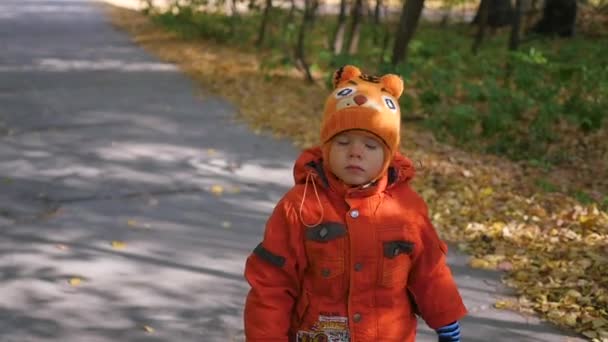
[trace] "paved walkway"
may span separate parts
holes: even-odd
[[[73,342],[120,341],[243,341],[241,315],[247,286],[242,277],[244,260],[260,239],[266,217],[276,201],[291,183],[291,164],[298,153],[289,142],[251,134],[244,126],[231,123],[236,108],[212,96],[196,96],[195,85],[171,65],[164,64],[131,43],[126,35],[113,29],[104,18],[101,4],[85,0],[1,0],[0,5],[0,227],[0,340],[4,342],[51,341]],[[499,290],[497,274],[466,268],[466,258],[452,251],[450,260],[471,314],[462,324],[466,341],[568,341],[561,332],[536,320],[490,308]],[[435,341],[434,334],[421,327],[419,341]],[[79,286],[70,286],[67,281],[75,276],[83,279]],[[209,190],[217,184],[225,191],[218,197]],[[111,241],[124,241],[127,245],[112,248]],[[155,329],[146,333],[144,325]]]

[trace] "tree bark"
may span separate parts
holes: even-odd
[[[349,46],[348,50],[349,54],[356,54],[358,49],[362,16],[363,12],[363,0],[355,0],[355,4],[353,8],[352,15],[352,19],[349,37]]]
[[[488,19],[489,5],[489,0],[482,0],[478,12],[479,18],[477,34],[476,35],[472,47],[472,51],[473,55],[476,55],[484,37]]]
[[[522,5],[523,0],[516,0],[515,7],[515,11],[512,20],[511,30],[508,48],[510,52],[516,51],[519,45],[521,26],[522,9]],[[509,59],[506,66],[506,79],[508,80],[511,78],[513,66]]]
[[[375,9],[374,8],[373,27],[373,45],[377,45],[380,39],[381,31],[381,12],[383,5],[383,4],[382,0],[376,0]]]
[[[305,4],[304,12],[298,35],[298,38],[295,51],[296,62],[301,68],[305,74],[306,80],[310,83],[314,83],[314,79],[311,74],[309,65],[306,61],[305,52],[305,46],[306,34],[310,25],[311,25],[314,19],[314,15],[318,6],[318,0],[304,0],[304,6]]]
[[[444,12],[441,18],[440,25],[441,28],[445,28],[448,26],[450,19],[452,10],[452,6],[450,5],[448,5],[444,7]]]
[[[290,10],[288,14],[288,16],[287,23],[291,23],[293,22],[296,8],[295,0],[290,0],[291,5]]]
[[[264,41],[266,28],[269,17],[269,15],[273,5],[271,0],[266,0],[266,4],[263,15],[259,32],[258,38],[256,44],[260,48]]]
[[[577,4],[576,0],[546,0],[543,9],[543,15],[537,24],[533,27],[532,31],[536,33],[547,35],[558,35],[562,37],[570,37],[574,35],[577,10]]]
[[[344,38],[346,27],[346,22],[347,0],[341,0],[340,5],[340,9],[337,26],[334,36],[332,44],[333,50],[333,55],[337,55],[342,53],[344,42]]]
[[[476,14],[472,22],[474,24],[480,24],[481,14],[482,8],[485,6],[487,10],[487,26],[494,28],[504,27],[510,25],[513,14],[513,9],[511,4],[511,0],[481,0],[481,1]]]
[[[516,0],[515,7],[515,12],[512,21],[510,37],[509,44],[509,50],[512,51],[518,50],[520,34],[521,26],[522,4],[522,0]]]
[[[395,43],[391,62],[394,66],[402,62],[407,63],[407,49],[410,41],[416,30],[421,13],[424,6],[424,0],[406,0],[404,3],[396,35]]]

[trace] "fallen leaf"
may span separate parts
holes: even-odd
[[[136,220],[132,219],[128,219],[130,220],[127,220],[127,225],[130,227],[137,227],[138,224]]]
[[[467,178],[471,178],[473,175],[474,174],[470,171],[465,169],[463,170],[462,171],[462,175]]]
[[[498,300],[500,301],[495,302],[494,307],[498,309],[504,309],[508,308],[510,304],[509,305],[508,301],[502,300]]]
[[[598,334],[594,331],[593,331],[589,330],[591,331],[586,331],[582,332],[583,335],[589,338],[594,338],[598,337]]]
[[[480,195],[483,197],[487,197],[493,194],[494,190],[490,187],[485,187],[487,188],[483,188],[480,192]]]
[[[69,249],[69,247],[63,244],[59,244],[55,245],[56,248],[60,250],[64,251]]]
[[[216,155],[216,151],[214,149],[210,148],[208,150],[207,148],[207,153],[209,156],[213,156]]]
[[[78,286],[82,283],[82,279],[78,277],[73,277],[69,279],[68,282],[71,286]]]
[[[155,329],[150,326],[146,325],[145,325],[142,327],[145,332],[150,333],[154,333],[155,331]]]
[[[122,241],[118,241],[116,240],[111,242],[111,246],[116,249],[124,249],[126,247],[126,243]]]
[[[491,264],[491,263],[486,260],[479,258],[473,258],[469,261],[469,265],[474,268],[483,269],[489,269],[493,268]]]
[[[214,185],[211,187],[211,191],[214,195],[219,196],[223,194],[224,190],[222,186],[218,185]]]
[[[232,225],[231,222],[227,221],[223,221],[222,223],[222,227],[228,229],[229,227],[230,229]]]

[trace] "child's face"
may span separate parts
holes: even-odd
[[[352,130],[338,134],[330,141],[329,166],[332,172],[340,179],[348,185],[362,185],[366,184],[375,178],[381,170],[384,163],[384,150],[382,141],[373,134],[358,130]]]

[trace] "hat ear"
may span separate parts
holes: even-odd
[[[392,74],[388,74],[381,77],[380,81],[388,92],[396,98],[400,97],[404,89],[403,79],[399,76]]]
[[[333,77],[333,84],[334,88],[337,88],[339,84],[349,80],[357,77],[361,75],[360,69],[354,66],[350,65],[346,65],[335,71]]]

